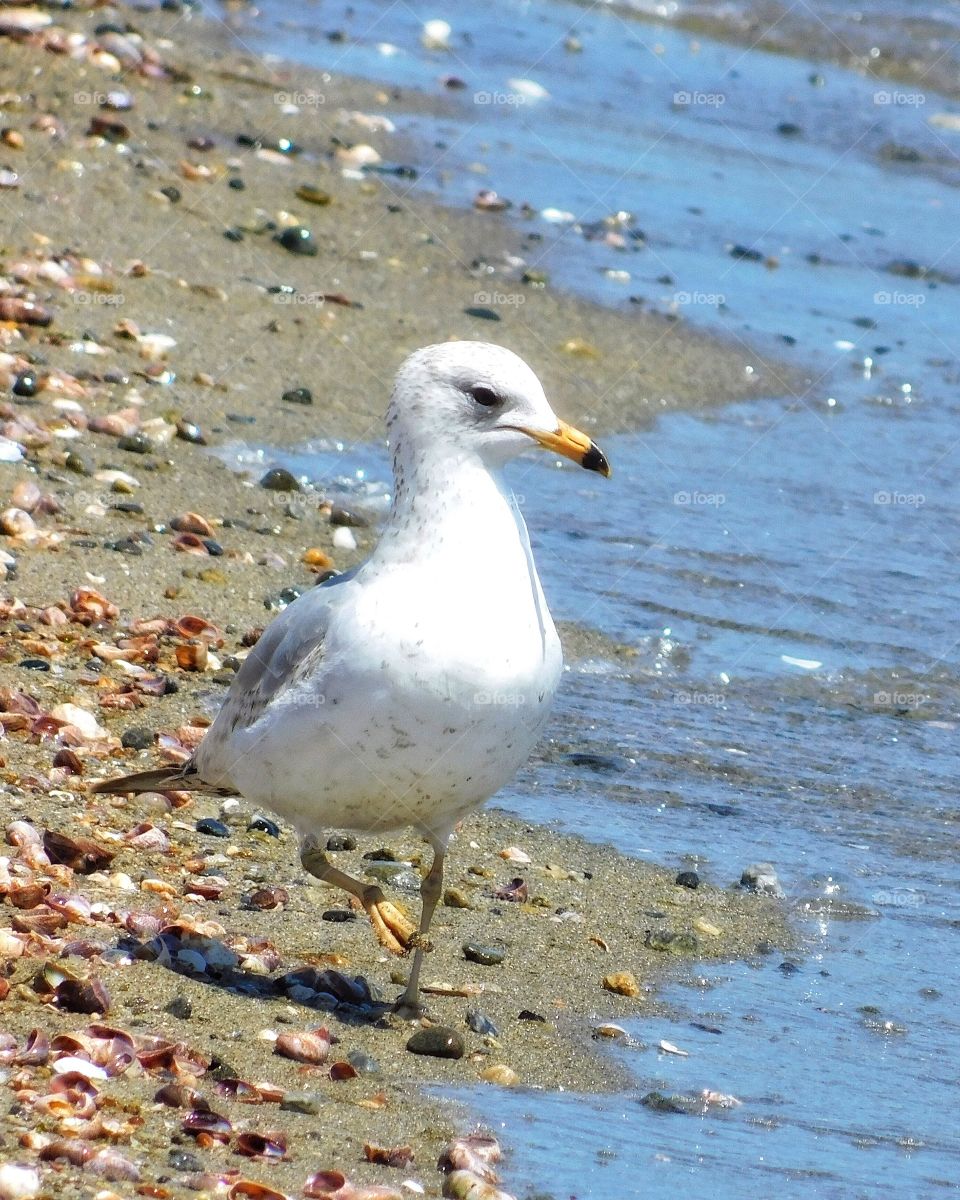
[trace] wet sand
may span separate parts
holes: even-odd
[[[224,1146],[198,1150],[178,1130],[183,1114],[150,1103],[161,1079],[132,1069],[101,1092],[145,1119],[117,1141],[146,1182],[175,1194],[185,1185],[167,1160],[172,1138],[197,1155],[201,1172],[238,1172],[295,1195],[317,1168],[387,1185],[410,1175],[438,1195],[437,1153],[465,1119],[414,1086],[474,1082],[491,1063],[511,1066],[523,1086],[604,1089],[621,1082],[590,1032],[598,1022],[649,1010],[656,984],[688,958],[748,956],[789,937],[776,903],[737,891],[678,888],[671,872],[489,812],[468,821],[450,857],[447,880],[474,907],[441,909],[425,978],[477,995],[433,995],[430,1016],[463,1032],[468,1052],[456,1061],[415,1056],[403,1049],[411,1029],[373,1007],[361,1017],[295,1004],[269,980],[310,963],[364,976],[383,1000],[396,995],[403,964],[381,953],[365,921],[321,922],[319,914],[344,902],[302,875],[290,833],[278,839],[247,829],[248,809],[227,813],[229,838],[198,835],[195,821],[219,815],[218,802],[199,798],[182,807],[87,796],[86,780],[158,763],[157,748],[120,750],[117,738],[131,726],[168,735],[205,722],[221,698],[246,635],[270,619],[264,598],[314,579],[305,552],[347,568],[371,548],[374,531],[358,527],[356,551],[337,550],[317,498],[267,490],[229,470],[209,448],[230,441],[293,446],[307,438],[376,441],[394,367],[415,346],[451,337],[485,338],[512,346],[536,367],[561,413],[597,433],[641,426],[663,410],[736,400],[763,388],[763,361],[650,314],[620,315],[521,281],[520,238],[498,214],[450,212],[410,194],[407,180],[387,173],[345,179],[337,152],[367,142],[390,164],[410,164],[413,150],[339,112],[383,113],[427,100],[234,56],[198,18],[105,11],[62,14],[63,28],[88,34],[109,19],[136,27],[172,70],[160,80],[53,53],[37,40],[0,40],[5,90],[3,124],[23,136],[1,156],[20,181],[0,195],[6,296],[29,295],[53,314],[48,328],[3,324],[7,383],[35,371],[37,394],[3,397],[3,434],[27,445],[24,463],[0,463],[4,499],[32,480],[46,499],[32,505],[32,531],[0,540],[12,560],[2,594],[27,606],[10,609],[0,656],[0,687],[34,697],[43,713],[66,701],[93,711],[115,740],[77,741],[78,766],[53,762],[62,738],[12,727],[1,745],[5,822],[26,818],[39,828],[92,836],[119,852],[108,871],[86,876],[52,872],[53,892],[78,893],[105,906],[94,922],[57,935],[123,945],[122,913],[142,909],[217,922],[227,945],[266,939],[282,963],[267,975],[190,978],[146,957],[126,964],[72,957],[71,968],[100,977],[111,993],[110,1024],[184,1041],[215,1061],[197,1088],[240,1128],[283,1127],[289,1162],[248,1162]],[[175,656],[191,639],[166,629],[149,670],[176,682],[176,693],[138,696],[132,709],[97,706],[124,685],[122,663],[89,667],[97,645],[117,646],[130,622],[159,615],[173,621],[192,613],[218,627],[211,670],[187,671]],[[34,984],[42,953],[8,962],[10,992],[0,1008],[2,1029],[21,1038],[36,1026],[52,1035],[92,1020],[45,1003]],[[333,1083],[328,1065],[307,1068],[275,1056],[261,1032],[323,1025],[340,1039],[329,1061],[360,1050],[377,1059],[379,1073]],[[319,1093],[314,1115],[249,1107],[215,1094],[216,1057],[240,1078]],[[117,604],[119,614],[93,626],[41,616],[85,585]],[[30,1161],[32,1133],[58,1130],[25,1101],[5,1116],[4,1156]],[[209,522],[212,553],[176,553],[170,519],[190,511]],[[414,1147],[414,1163],[403,1172],[363,1163],[363,1141]],[[630,654],[592,630],[564,629],[568,657]],[[134,851],[121,839],[145,819],[170,834],[168,852]],[[276,241],[290,213],[313,232],[317,255],[294,255]],[[221,897],[205,902],[184,899],[186,881],[203,868],[227,879]],[[282,911],[249,910],[243,899],[266,882],[290,893]],[[504,943],[504,964],[487,968],[463,959],[463,942]],[[523,298],[495,308],[499,322],[465,314],[483,291]],[[695,935],[681,956],[647,945],[647,930]],[[270,154],[236,143],[238,136],[299,142],[302,155]],[[603,976],[626,970],[638,979],[639,997],[616,996],[602,986]],[[91,1175],[59,1165],[58,1195],[89,1191]],[[479,1007],[500,1030],[492,1041],[463,1024],[467,1008]],[[493,893],[518,875],[527,881],[527,903],[498,901]],[[407,834],[390,839],[389,848],[418,866],[422,847]],[[131,111],[100,110],[99,99],[113,89],[131,94]],[[285,116],[277,95],[325,99]],[[172,434],[182,419],[200,427],[206,446]],[[50,1068],[38,1066],[19,1084],[45,1092]],[[63,274],[16,282],[56,257]],[[304,183],[330,196],[321,207],[296,197]],[[312,391],[310,406],[280,398],[298,386]],[[373,843],[337,857],[355,870]],[[518,845],[531,864],[505,862],[499,851]],[[87,134],[95,117],[121,123],[101,136]],[[190,1000],[189,1018],[166,1011],[177,996]],[[121,449],[120,426],[149,439]],[[170,335],[176,344],[158,353],[148,334]]]

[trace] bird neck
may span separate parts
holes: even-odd
[[[446,547],[460,555],[470,552],[482,556],[489,547],[504,545],[503,538],[511,534],[515,545],[517,532],[526,541],[525,526],[511,494],[497,472],[491,470],[475,455],[438,454],[415,459],[398,444],[394,454],[394,494],[391,512],[381,543],[384,552],[405,557],[428,543],[435,553]]]

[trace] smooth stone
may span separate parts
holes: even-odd
[[[262,832],[272,837],[277,838],[281,837],[281,831],[279,825],[271,819],[263,815],[259,814],[251,819],[247,826],[248,831]]]
[[[504,961],[506,954],[506,948],[502,946],[484,945],[468,942],[463,945],[463,952],[465,959],[483,966],[490,966],[499,965]]]
[[[332,909],[324,911],[321,915],[321,919],[333,923],[344,923],[350,921],[355,920],[357,915],[353,910],[345,909]]]
[[[470,1009],[466,1015],[466,1023],[471,1030],[479,1035],[495,1037],[499,1037],[499,1030],[492,1020],[479,1009]]]
[[[26,669],[44,672],[49,672],[51,668],[50,662],[45,659],[28,658],[20,661],[20,667]]]
[[[356,839],[350,835],[334,834],[327,838],[326,849],[331,852],[344,851],[351,851],[356,849],[357,843]]]
[[[120,437],[117,444],[119,449],[133,453],[142,454],[151,453],[154,448],[152,443],[146,435],[138,433],[127,435]]]
[[[454,887],[449,887],[444,891],[443,902],[444,906],[453,908],[470,909],[476,908],[469,895],[461,889]]]
[[[307,1115],[318,1115],[327,1101],[320,1093],[307,1091],[289,1092],[285,1094],[279,1105],[281,1111],[295,1112]]]
[[[316,256],[318,252],[318,247],[311,231],[304,226],[293,226],[284,230],[279,234],[275,235],[275,240],[288,251],[295,254],[306,256]]]
[[[16,376],[11,390],[15,395],[26,398],[31,398],[35,396],[40,389],[40,380],[38,374],[33,371],[24,371]]]
[[[406,1043],[406,1050],[415,1054],[450,1059],[460,1059],[465,1053],[465,1042],[459,1032],[449,1027],[438,1025],[421,1029],[415,1032]]]
[[[760,894],[772,895],[778,898],[784,898],[785,894],[772,864],[767,862],[753,863],[745,868],[742,873],[739,886]]]
[[[260,486],[268,490],[290,492],[298,492],[302,490],[300,482],[289,470],[281,467],[275,467],[267,471],[260,480]]]
[[[611,754],[604,754],[589,752],[575,752],[565,755],[566,760],[573,766],[586,767],[599,772],[617,772],[626,770],[632,765],[626,756]]]
[[[639,1100],[640,1104],[654,1111],[663,1113],[687,1115],[699,1111],[698,1105],[688,1097],[680,1095],[670,1095],[657,1091],[650,1091]]]
[[[309,388],[303,387],[297,387],[283,392],[281,398],[285,402],[303,405],[313,405],[313,400],[312,393]]]
[[[362,1051],[358,1050],[354,1050],[347,1054],[347,1060],[360,1075],[379,1075],[381,1070],[380,1065],[376,1059]]]
[[[329,515],[329,524],[337,526],[347,526],[359,528],[366,528],[369,524],[368,519],[363,515],[335,505],[331,507]]]
[[[171,1149],[168,1154],[168,1163],[171,1169],[182,1172],[199,1173],[203,1171],[203,1165],[198,1156],[188,1151],[177,1149]]]
[[[153,731],[143,727],[134,726],[125,730],[121,736],[121,745],[125,748],[139,750],[147,749],[153,746],[155,740]]]
[[[193,1008],[191,1000],[187,997],[183,996],[177,996],[165,1006],[164,1011],[173,1016],[179,1019],[184,1020],[191,1019]]]
[[[215,818],[200,818],[196,823],[196,831],[201,834],[223,838],[228,838],[230,835],[230,829],[225,823]]]
[[[91,466],[83,456],[75,452],[68,453],[64,464],[66,468],[76,474],[83,476],[89,476],[93,473]]]
[[[699,876],[695,871],[687,870],[678,873],[674,882],[679,886],[684,887],[695,891],[699,886],[700,881]]]
[[[647,931],[644,944],[649,948],[660,951],[678,954],[696,953],[698,948],[697,938],[692,933],[659,930],[655,931]]]

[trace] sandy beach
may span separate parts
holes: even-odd
[[[419,1087],[465,1084],[598,1090],[618,1082],[595,1028],[656,1005],[656,985],[692,959],[748,957],[790,940],[775,900],[734,889],[678,886],[675,868],[656,868],[496,813],[473,817],[458,835],[436,924],[429,1018],[464,1039],[457,1059],[409,1053],[411,1029],[386,1011],[403,981],[403,963],[385,955],[340,897],[303,876],[290,831],[273,830],[245,805],[159,795],[134,802],[87,795],[87,781],[187,753],[200,737],[242,656],[271,614],[264,602],[360,560],[377,536],[372,525],[353,527],[355,550],[338,545],[321,489],[263,488],[258,475],[240,476],[212,453],[218,446],[380,441],[390,378],[405,354],[420,345],[453,337],[500,341],[523,355],[541,376],[557,410],[597,436],[646,424],[669,408],[696,408],[756,395],[768,365],[758,356],[691,332],[666,317],[594,307],[553,290],[529,269],[530,244],[497,213],[449,211],[409,192],[414,151],[381,120],[404,107],[442,102],[260,61],[224,46],[222,32],[183,12],[150,15],[115,8],[2,20],[0,718],[4,825],[94,840],[102,856],[8,832],[0,925],[8,928],[0,1003],[0,1079],[12,1090],[0,1134],[3,1159],[29,1164],[48,1152],[40,1172],[45,1194],[89,1195],[101,1186],[87,1164],[49,1151],[56,1138],[110,1147],[132,1168],[107,1168],[104,1186],[119,1194],[223,1193],[243,1177],[294,1196],[316,1170],[394,1189],[410,1179],[439,1196],[446,1179],[435,1169],[442,1150],[470,1120]],[[160,1064],[143,1054],[123,1072],[90,1082],[96,1095],[84,1125],[75,1112],[42,1101],[56,1078],[48,1055],[22,1055],[32,1029],[51,1039],[96,1022],[127,1031],[148,1051],[153,1036],[190,1048]],[[227,1139],[185,1128],[190,1096],[179,1110],[154,1096],[177,1078],[230,1123]],[[337,853],[348,870],[365,870],[364,855],[407,863],[414,882],[424,848],[410,834]],[[277,1035],[325,1026],[335,1040],[319,1063],[276,1054]],[[632,649],[571,625],[563,630],[568,658],[630,656]],[[284,1153],[237,1151],[239,1134],[282,1129]],[[402,1170],[365,1158],[363,1146],[411,1147]],[[492,965],[467,959],[464,943],[498,950]],[[99,980],[108,997],[94,1002],[77,980]],[[228,1081],[273,1085],[248,1094]]]

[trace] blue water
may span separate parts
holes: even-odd
[[[720,1200],[749,1192],[802,1197],[936,1195],[960,1189],[958,1105],[960,885],[956,737],[960,717],[957,534],[960,511],[957,342],[960,264],[957,134],[930,117],[955,111],[950,101],[816,62],[699,40],[678,29],[557,2],[357,6],[348,11],[273,5],[243,35],[265,49],[446,96],[448,115],[402,119],[432,168],[414,185],[467,205],[481,185],[533,206],[571,211],[568,224],[517,215],[531,263],[546,267],[555,281],[613,306],[642,302],[729,337],[774,350],[807,370],[806,385],[789,389],[775,372],[759,381],[757,400],[696,416],[667,415],[651,430],[605,442],[616,476],[609,482],[533,458],[511,468],[555,615],[596,627],[637,649],[631,662],[575,664],[540,756],[499,799],[515,812],[612,841],[631,854],[696,870],[723,887],[759,858],[775,862],[799,933],[792,974],[778,954],[688,977],[670,989],[671,1016],[635,1020],[630,1030],[645,1048],[618,1049],[637,1078],[630,1093],[600,1098],[479,1089],[461,1097],[504,1134],[508,1190],[578,1197],[671,1197],[684,1186]],[[325,485],[382,497],[388,484],[386,453],[379,447],[311,448],[281,458]],[[654,1113],[637,1102],[650,1089],[732,1092],[743,1106],[699,1117]],[[943,54],[909,22],[956,16],[955,6],[914,4],[902,18],[903,54]],[[597,238],[596,222],[623,209],[643,235],[619,250]],[[550,95],[538,102],[477,104],[476,93],[507,94],[515,77],[535,79]],[[423,50],[418,41],[422,19],[445,16],[454,28],[451,53]],[[571,748],[621,756],[619,774],[570,768]],[[518,267],[497,267],[490,291],[516,292]],[[890,144],[914,147],[921,161],[890,161]],[[758,250],[768,263],[730,257],[732,243]],[[686,1059],[657,1052],[662,1037],[691,1052]],[[468,86],[448,94],[436,80],[453,72]],[[562,47],[572,28],[584,47],[575,55]],[[504,304],[504,320],[523,319],[521,306]],[[334,27],[348,32],[345,44],[322,36]],[[884,31],[897,16],[880,4]],[[468,322],[463,336],[490,336]]]

